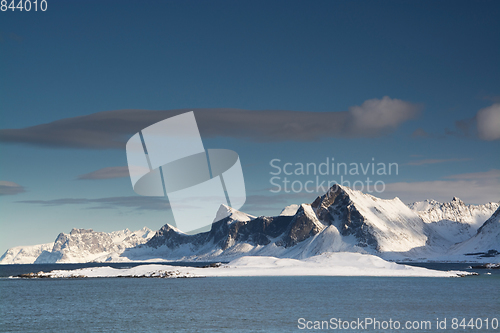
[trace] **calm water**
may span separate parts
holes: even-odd
[[[137,279],[115,278],[81,279],[0,279],[0,332],[194,332],[198,331],[219,332],[299,332],[316,330],[299,330],[298,319],[303,318],[307,321],[327,321],[334,317],[349,321],[369,317],[381,321],[398,320],[403,324],[407,321],[431,321],[432,329],[418,332],[468,332],[472,329],[451,330],[452,318],[496,318],[500,319],[500,274],[485,275],[486,270],[474,270],[483,273],[479,276],[460,278],[384,278],[362,277],[246,277],[179,279]],[[447,330],[436,330],[436,317],[447,318]],[[372,332],[392,331],[371,328],[359,331]],[[500,328],[488,332],[500,332]]]

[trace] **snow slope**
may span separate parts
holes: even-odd
[[[452,247],[449,254],[462,254],[484,252],[494,250],[500,253],[500,208],[498,208],[494,214],[481,226],[473,237]]]
[[[424,277],[455,277],[472,274],[467,272],[453,271],[439,271],[387,262],[376,256],[364,254],[339,252],[310,257],[302,260],[292,259],[283,259],[272,257],[261,257],[244,256],[220,267],[212,267],[202,268],[164,265],[142,265],[127,269],[117,269],[109,267],[98,267],[73,270],[58,270],[46,273],[39,273],[32,277],[66,278],[71,277],[197,277],[260,276],[373,276]]]

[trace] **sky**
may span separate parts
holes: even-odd
[[[428,199],[446,202],[457,196],[469,205],[500,201],[500,3],[496,1],[154,1],[47,1],[47,11],[0,11],[0,253],[10,247],[52,242],[61,231],[67,233],[73,228],[91,228],[97,231],[136,230],[146,226],[154,230],[174,221],[167,198],[138,196],[133,190],[127,168],[125,144],[133,134],[158,121],[193,110],[205,149],[229,149],[238,153],[244,175],[247,199],[241,210],[254,215],[277,215],[285,205],[311,202],[325,191],[317,183],[346,181],[369,194],[388,199],[398,197],[405,203]],[[329,174],[319,174],[318,167],[329,160]],[[367,178],[378,183],[378,190],[367,188]]]

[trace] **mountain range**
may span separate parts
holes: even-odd
[[[482,205],[467,205],[457,198],[448,203],[442,203],[432,200],[428,200],[407,205],[397,198],[386,200],[336,184],[325,193],[310,204],[292,205],[284,208],[279,216],[264,216],[256,217],[221,205],[209,232],[188,235],[167,224],[154,233],[146,228],[133,232],[127,230],[107,233],[81,229],[74,229],[68,234],[61,233],[53,244],[10,248],[0,259],[0,264],[19,263],[28,263],[149,260],[216,261],[227,261],[246,255],[302,259],[327,252],[356,252],[376,255],[387,260],[404,261],[483,261],[496,262],[500,260],[500,228],[500,214],[499,203],[490,203]]]

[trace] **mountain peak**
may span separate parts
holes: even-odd
[[[311,205],[316,211],[320,210],[321,208],[325,209],[332,205],[338,196],[349,199],[349,195],[347,191],[347,188],[342,186],[338,184],[334,184],[323,196],[318,196]]]
[[[299,210],[300,205],[296,204],[292,204],[292,205],[287,206],[283,209],[279,215],[280,216],[294,216],[297,212],[298,208]]]
[[[74,228],[70,231],[70,235],[85,234],[89,233],[93,233],[94,232],[93,229]]]
[[[255,218],[256,217],[239,211],[231,207],[224,204],[221,204],[216,214],[216,216],[213,221],[213,223],[217,222],[225,218],[229,217],[233,220],[243,221],[241,222],[249,221]]]

